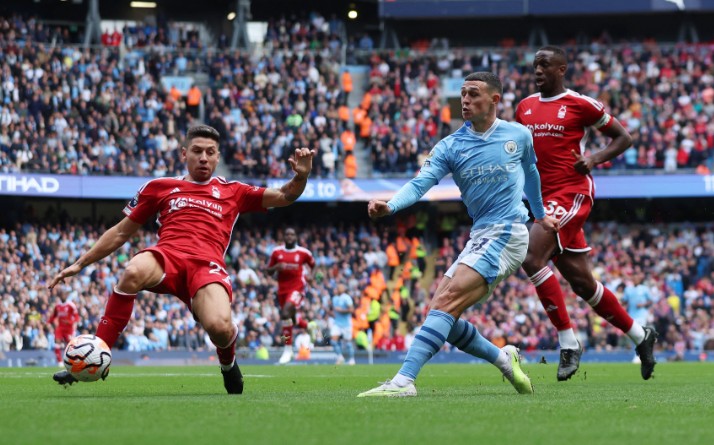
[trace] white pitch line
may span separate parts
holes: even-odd
[[[218,372],[204,373],[125,373],[121,371],[114,372],[110,371],[109,377],[114,378],[134,378],[167,377],[216,377],[221,375]],[[53,372],[49,367],[47,373],[29,372],[18,371],[16,372],[0,372],[0,379],[35,378],[50,378]],[[369,377],[372,375],[354,374],[347,375],[337,374],[311,374],[300,376],[301,379],[320,378],[340,378]],[[262,374],[244,374],[244,378],[296,378],[296,377]]]
[[[149,377],[216,377],[221,375],[218,373],[201,373],[197,374],[181,373],[120,373],[122,372],[114,373],[110,372],[110,377],[131,378],[138,377],[142,378]],[[0,379],[5,378],[11,379],[28,378],[47,378],[51,377],[51,373],[44,374],[25,372],[12,372],[10,373],[0,373]],[[244,377],[257,378],[271,378],[276,376],[266,375],[257,375],[245,374]]]

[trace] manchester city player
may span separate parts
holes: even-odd
[[[529,219],[528,212],[522,201],[524,191],[537,223],[554,234],[559,229],[557,220],[545,215],[531,133],[522,125],[501,120],[496,117],[497,107],[502,97],[502,85],[497,76],[489,72],[475,72],[466,77],[461,89],[462,116],[466,122],[460,129],[436,144],[417,176],[401,188],[389,202],[373,200],[368,204],[368,214],[373,218],[390,215],[415,203],[442,178],[451,173],[473,222],[469,241],[439,285],[431,302],[431,310],[412,343],[402,366],[394,378],[371,390],[361,393],[357,397],[390,396],[417,396],[414,381],[421,369],[442,347],[447,341],[465,352],[494,364],[512,384],[518,393],[529,394],[533,392],[530,380],[520,367],[518,349],[510,344],[500,349],[482,336],[474,325],[460,318],[463,311],[490,296],[497,284],[517,270],[525,258],[528,245],[528,231],[525,224]]]

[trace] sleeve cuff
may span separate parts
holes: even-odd
[[[534,213],[534,216],[536,220],[542,220],[547,216],[544,210],[539,214],[538,215],[535,211]]]

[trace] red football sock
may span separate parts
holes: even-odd
[[[54,347],[54,352],[58,363],[62,363],[63,361],[63,356],[62,351],[63,353],[63,348],[59,345]]]
[[[234,327],[234,333],[230,342],[228,346],[224,347],[218,347],[218,345],[216,350],[220,364],[228,366],[233,364],[235,360],[235,349],[236,341],[238,333],[238,329]]]
[[[626,333],[632,328],[634,321],[627,313],[624,308],[613,293],[599,282],[597,282],[596,292],[591,298],[586,300],[591,307],[595,310],[595,312],[614,326]]]
[[[282,329],[282,336],[284,340],[285,345],[292,345],[293,335],[293,327],[292,320],[282,320],[283,324]]]
[[[99,325],[95,334],[105,341],[111,349],[114,345],[122,332],[126,327],[131,317],[136,296],[136,294],[132,295],[120,292],[115,288],[108,300],[104,314],[101,318]]]
[[[537,294],[550,320],[559,332],[571,328],[571,321],[568,314],[563,293],[560,284],[550,268],[546,266],[528,279],[535,285]]]

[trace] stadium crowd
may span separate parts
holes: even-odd
[[[566,85],[572,89],[601,101],[633,136],[633,145],[619,159],[598,167],[602,169],[658,169],[670,172],[684,169],[708,172],[714,169],[714,69],[711,56],[712,44],[659,45],[654,42],[641,42],[618,46],[595,45],[585,48],[566,45],[570,67],[566,75]],[[384,173],[413,173],[418,169],[420,156],[425,156],[436,142],[450,132],[448,124],[452,118],[450,110],[443,106],[441,78],[462,78],[472,71],[489,70],[497,73],[504,81],[504,94],[499,117],[513,121],[516,106],[521,99],[536,92],[533,71],[529,64],[534,48],[511,47],[470,51],[455,49],[433,53],[369,53],[369,86],[364,99],[372,127],[365,140],[373,156],[375,170]],[[587,142],[586,151],[596,151],[606,146],[606,140],[595,133]]]
[[[307,19],[283,18],[269,22],[262,50],[254,52],[217,50],[203,46],[196,32],[171,23],[154,26],[134,26],[102,36],[106,46],[84,49],[69,44],[76,41],[65,27],[47,29],[36,19],[25,20],[16,16],[0,19],[0,170],[6,172],[42,172],[80,174],[129,174],[143,176],[177,175],[184,169],[176,152],[188,125],[201,117],[223,133],[224,159],[232,176],[259,178],[285,176],[287,169],[286,157],[296,145],[311,146],[321,151],[314,173],[319,177],[336,177],[358,138],[372,155],[374,174],[413,174],[432,146],[459,120],[444,103],[441,78],[459,78],[474,70],[494,70],[504,79],[505,93],[500,117],[511,120],[518,100],[536,91],[528,61],[533,48],[511,47],[472,50],[376,52],[369,36],[349,36],[350,54],[369,54],[365,60],[353,60],[370,66],[363,94],[354,110],[345,108],[352,81],[344,81],[341,55],[344,35],[340,21],[313,14]],[[567,47],[571,61],[567,79],[570,88],[601,100],[633,135],[633,145],[624,155],[600,169],[640,169],[713,171],[714,165],[714,94],[710,44],[657,45],[648,41],[616,46]],[[162,85],[162,76],[187,76],[201,84],[184,91]],[[598,150],[606,144],[601,136],[592,136],[586,149]],[[212,47],[225,47],[224,37]]]
[[[174,37],[174,28],[161,29],[125,28],[123,49],[113,45],[114,37],[106,35],[107,47],[83,49],[77,46],[42,45],[43,39],[26,39],[23,24],[8,25],[0,40],[0,172],[39,172],[100,175],[113,174],[161,177],[180,174],[183,169],[177,150],[188,126],[201,116],[221,132],[223,157],[232,175],[256,178],[283,176],[288,168],[286,160],[295,146],[320,147],[320,157],[314,171],[317,176],[336,176],[336,164],[342,152],[339,136],[344,126],[337,113],[342,98],[338,75],[340,38],[331,30],[336,24],[315,18],[309,24],[279,20],[268,26],[265,55],[203,49],[194,34],[186,33]],[[161,82],[162,76],[204,76],[208,76],[203,89],[194,83],[188,91],[180,91],[174,84],[167,89]]]
[[[317,264],[308,281],[308,297],[303,311],[315,329],[311,333],[316,345],[326,345],[329,337],[330,299],[339,283],[345,284],[355,303],[355,338],[368,327],[374,327],[376,348],[399,349],[406,348],[428,309],[429,297],[465,241],[469,227],[460,225],[433,250],[434,240],[421,243],[425,256],[413,255],[409,244],[421,239],[421,230],[407,219],[393,228],[365,223],[311,224],[297,227],[298,244],[312,251]],[[653,303],[647,310],[647,319],[661,334],[658,347],[681,356],[686,350],[714,349],[714,225],[627,225],[600,222],[589,227],[597,277],[620,296],[640,272]],[[106,300],[117,279],[117,272],[133,253],[156,242],[154,231],[141,231],[116,254],[86,269],[79,276],[51,292],[46,289],[46,282],[60,267],[96,241],[103,228],[97,225],[24,223],[10,230],[0,229],[0,267],[5,273],[0,288],[0,350],[45,349],[53,347],[53,327],[47,320],[61,293],[66,293],[80,311],[79,332],[94,332]],[[246,353],[261,346],[271,347],[281,345],[278,309],[276,305],[276,281],[265,272],[271,251],[281,242],[282,228],[264,224],[236,230],[226,258],[234,289],[233,318],[240,328],[239,347]],[[463,316],[478,321],[484,335],[498,345],[515,344],[525,350],[556,349],[558,340],[529,281],[521,271],[504,282],[483,306],[470,308]],[[140,293],[132,319],[116,347],[136,351],[212,348],[209,338],[182,303],[172,296]],[[585,347],[601,350],[630,346],[626,338],[605,322],[571,293],[567,299]]]

